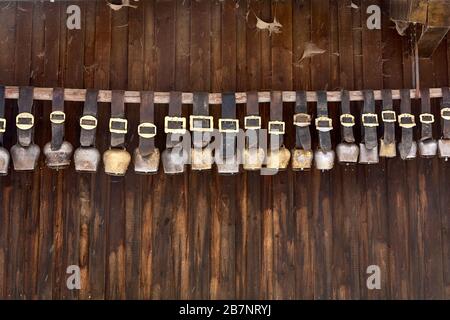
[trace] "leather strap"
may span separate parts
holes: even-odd
[[[223,119],[236,119],[236,99],[234,93],[224,93],[222,96],[222,105],[221,114]],[[225,159],[234,157],[236,150],[236,143],[237,133],[230,132],[222,133],[223,143],[223,158]]]
[[[2,84],[0,87],[0,119],[5,119],[5,88]],[[3,146],[3,139],[4,133],[1,131],[6,130],[6,121],[2,122],[3,123],[0,123],[0,146]]]
[[[410,151],[412,146],[413,136],[413,128],[407,128],[401,127],[402,133],[401,142],[399,145],[400,154],[403,159],[406,158]],[[401,105],[400,109],[402,114],[407,114],[411,113],[411,108],[410,89],[400,89],[401,99]]]
[[[344,115],[351,115],[351,111],[350,102],[349,92],[345,90],[344,89],[341,93],[341,114]],[[347,143],[354,143],[355,141],[353,130],[353,126],[345,126],[341,124],[341,132],[343,141]]]
[[[171,92],[170,93],[170,98],[168,116],[173,117],[181,117],[182,115],[182,93],[173,91]],[[180,134],[169,133],[167,134],[166,143],[166,148],[173,148],[180,144],[181,142],[179,138]]]
[[[255,90],[251,92],[247,92],[247,97],[246,110],[247,116],[259,116],[259,107],[258,94]],[[247,136],[247,146],[249,149],[253,149],[258,147],[259,145],[259,129],[254,130],[252,129],[248,129],[256,132],[254,133],[256,134]]]
[[[301,127],[296,125],[296,148],[302,148],[307,151],[311,150],[311,135],[309,126]],[[297,91],[296,94],[296,98],[295,113],[297,114],[301,113],[308,114],[307,96],[305,91]]]
[[[396,118],[394,114],[392,114],[393,119],[390,120],[392,121],[387,122],[383,121],[384,127],[383,140],[386,145],[390,144],[395,143],[395,126]],[[392,91],[389,89],[384,89],[381,93],[382,95],[383,111],[393,111],[393,106]]]
[[[62,120],[62,122],[56,122],[58,123],[52,122],[51,125],[52,134],[51,145],[51,150],[58,150],[60,149],[64,139],[64,131],[65,125],[64,123],[65,119]],[[53,91],[52,108],[52,112],[60,112],[64,113],[64,88],[54,88]],[[65,117],[63,114],[57,116]]]
[[[365,147],[370,150],[376,148],[378,144],[377,137],[377,127],[373,127],[366,125],[362,124],[362,128],[363,132]],[[364,90],[363,92],[364,98],[363,117],[365,113],[366,114],[375,114],[375,103],[374,92],[371,90]]]
[[[124,94],[124,90],[112,90],[111,114],[111,118],[125,119],[125,111]],[[111,147],[118,147],[123,148],[125,144],[125,139],[126,133],[111,132],[111,138],[110,143]],[[125,124],[120,124],[118,128],[112,128],[115,129],[124,129]]]
[[[92,89],[88,89],[86,92],[86,97],[83,112],[83,116],[91,116],[97,119],[97,115],[98,103],[97,104],[98,97],[98,90]],[[96,128],[88,130],[81,127],[80,138],[80,143],[82,147],[91,147],[95,145],[96,132],[97,130]]]
[[[429,89],[421,89],[421,114],[426,114],[431,115],[430,94]],[[432,123],[425,123],[421,122],[421,141],[424,141],[429,140],[433,138],[432,131]]]
[[[273,91],[271,93],[270,116],[270,121],[274,121],[281,122],[283,121],[283,110],[282,91]],[[283,134],[270,134],[270,145],[271,149],[279,149],[283,144]],[[276,125],[277,129],[282,126],[284,132],[284,127],[281,123]]]
[[[19,91],[18,108],[19,113],[28,113],[32,114],[34,87],[20,87]],[[17,128],[18,140],[19,144],[24,147],[27,147],[31,145],[33,141],[34,126],[29,129],[24,130]]]
[[[154,92],[150,91],[141,92],[140,120],[141,124],[144,123],[149,123],[154,124]],[[144,157],[148,156],[154,151],[155,147],[155,141],[154,137],[150,138],[146,138],[139,135],[139,148],[140,154]]]
[[[317,113],[318,117],[328,117],[328,111],[327,92],[325,91],[318,91],[317,94]],[[321,150],[324,151],[329,151],[332,149],[331,136],[329,131],[323,132],[325,131],[319,131],[319,145]]]
[[[445,87],[443,88],[442,89],[442,95],[441,112],[445,112],[444,111],[443,109],[448,108],[450,108],[450,88],[446,87]],[[443,139],[450,139],[450,118],[446,119],[445,119],[441,117],[441,125],[443,133]],[[448,116],[450,115],[450,111],[449,113],[448,111],[444,113]]]
[[[209,94],[205,92],[193,92],[193,115],[198,116],[209,116]],[[192,134],[192,140],[195,147],[200,148],[207,146],[210,140],[211,136],[209,132],[201,132],[193,131]],[[202,121],[202,127],[209,125],[209,121]]]

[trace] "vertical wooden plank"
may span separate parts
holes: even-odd
[[[447,163],[441,163],[439,169],[439,173],[440,207],[442,226],[441,224],[442,232],[443,254],[443,266],[444,272],[443,276],[444,280],[444,287],[445,291],[444,293],[446,298],[450,297],[450,218],[448,215],[448,209],[450,206],[450,190],[446,183],[450,174],[450,169]],[[448,35],[446,40],[447,44],[447,76],[450,80],[450,41]],[[441,66],[436,66],[439,68]]]
[[[280,172],[272,178],[273,198],[273,250],[274,294],[274,299],[295,299],[295,272],[294,249],[295,216],[292,208],[293,190],[293,176],[291,170]],[[271,59],[272,71],[272,90],[291,90],[293,86],[292,80],[293,76],[292,63],[288,63],[292,58],[293,45],[292,40],[293,33],[292,32],[292,2],[274,2],[272,6],[273,15],[278,21],[282,21],[283,29],[281,33],[272,35],[272,55]],[[285,119],[292,119],[292,104],[284,104],[283,108]],[[285,143],[289,144],[293,133],[288,130],[285,136]],[[279,63],[282,61],[286,61],[286,63]]]
[[[189,230],[188,234],[189,240],[190,282],[191,289],[190,298],[197,299],[206,299],[210,298],[210,290],[209,286],[210,278],[210,269],[211,205],[210,190],[209,186],[211,185],[210,173],[206,172],[191,172],[189,174],[189,189],[197,191],[189,193],[189,209],[188,207]],[[211,40],[211,9],[212,3],[209,1],[201,1],[203,2],[191,1],[191,40],[190,55],[191,59],[190,72],[190,89],[194,91],[210,91],[211,71],[210,67],[211,59],[211,50],[210,46]]]

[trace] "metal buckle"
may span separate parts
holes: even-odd
[[[382,111],[382,121],[386,123],[392,123],[396,122],[396,112],[392,110],[386,110]]]
[[[60,124],[64,123],[66,118],[66,114],[62,111],[52,111],[50,115],[50,121],[55,124]]]
[[[353,127],[355,124],[355,117],[353,115],[349,114],[342,114],[340,117],[340,122],[343,127]]]
[[[261,117],[259,116],[246,116],[244,119],[244,126],[246,130],[250,130],[248,129],[254,130],[261,129]],[[257,121],[257,124],[252,124],[253,121]]]
[[[332,119],[328,117],[324,116],[321,116],[315,119],[315,125],[317,130],[323,132],[327,132],[332,130],[333,128],[332,123]]]
[[[26,112],[21,112],[23,113],[19,113],[16,117],[16,127],[22,130],[28,130],[32,128],[34,124],[34,118],[33,114]]]
[[[190,131],[195,132],[211,132],[214,130],[213,127],[213,117],[211,116],[207,116],[191,115],[190,118]],[[196,121],[202,121],[202,125],[204,120],[208,121],[209,123],[207,127],[196,127],[195,124]]]
[[[220,119],[219,120],[219,132],[226,133],[235,133],[239,132],[239,120],[237,119],[226,119],[222,118]],[[231,127],[227,124],[229,124],[233,127],[231,128],[224,128],[227,127]]]
[[[400,114],[398,117],[399,126],[403,128],[408,128],[406,129],[412,128],[416,126],[415,119],[414,115],[407,113],[402,113],[404,114]],[[409,120],[409,122],[405,122],[405,120]]]
[[[146,139],[154,138],[157,134],[157,128],[155,124],[151,123],[141,123],[138,127],[138,135],[143,138],[148,138]]]
[[[4,118],[0,118],[0,133],[4,133],[6,130],[6,119]]]
[[[109,130],[111,133],[126,134],[128,130],[128,121],[127,119],[119,118],[110,118],[109,125]],[[115,124],[119,124],[123,125],[123,129],[117,129],[113,128],[114,123]]]
[[[165,119],[165,125],[164,129],[165,133],[180,134],[184,134],[186,131],[186,118],[184,117],[174,117],[166,116]],[[174,123],[178,124],[178,127],[174,128],[170,128],[169,125],[170,123]]]
[[[362,124],[366,127],[375,127],[379,126],[378,119],[378,115],[374,113],[364,113],[362,116]],[[372,120],[372,122],[369,121]]]
[[[446,107],[441,109],[441,115],[442,119],[446,120],[450,120],[450,107]]]
[[[268,133],[274,135],[281,135],[285,134],[285,122],[283,121],[269,121],[268,124]]]
[[[311,123],[311,115],[310,115],[306,113],[298,113],[293,116],[293,122],[294,126],[302,127],[306,127],[310,125]]]
[[[83,129],[88,130],[92,130],[96,128],[97,126],[98,121],[97,118],[91,115],[85,115],[80,118],[80,127]]]
[[[435,122],[435,119],[433,114],[429,113],[424,113],[419,115],[421,124],[431,124]]]

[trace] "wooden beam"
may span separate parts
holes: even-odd
[[[86,89],[65,89],[64,97],[66,101],[83,102],[85,99]],[[40,88],[36,87],[34,90],[34,100],[51,101],[53,88]],[[140,103],[140,91],[125,91],[125,103],[136,104]],[[15,86],[5,86],[5,99],[19,99],[19,87]],[[157,104],[168,104],[170,92],[155,92],[155,97],[154,102]],[[99,95],[98,102],[111,102],[111,90],[99,90]],[[296,91],[283,91],[283,102],[295,102],[296,98]],[[340,91],[328,91],[328,102],[337,102],[341,101],[341,95]],[[222,104],[221,93],[209,93],[209,104]],[[363,101],[363,91],[360,90],[350,91],[350,101]],[[270,102],[271,93],[268,91],[258,92],[260,104]],[[182,93],[182,100],[183,104],[193,104],[193,93]],[[432,88],[430,91],[430,98],[438,98],[442,97],[442,92],[441,88]],[[246,103],[246,92],[236,92],[236,103]],[[307,91],[307,100],[310,102],[317,102],[316,91]],[[394,100],[400,100],[400,89],[392,90],[392,96]],[[380,90],[374,90],[375,100],[382,100]],[[419,97],[419,93],[416,94],[416,90],[411,88],[410,93],[411,98],[415,98]]]
[[[426,24],[427,20],[427,14],[428,0],[390,0],[390,16],[391,20]]]
[[[432,27],[450,27],[450,0],[429,0],[428,9],[428,13],[427,26]]]

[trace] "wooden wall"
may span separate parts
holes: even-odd
[[[38,169],[33,173],[12,173],[0,180],[0,299],[135,299],[243,299],[367,299],[450,298],[450,165],[437,159],[406,162],[394,158],[373,166],[337,167],[332,172],[282,173],[273,177],[261,176],[257,173],[243,173],[235,177],[222,177],[214,173],[188,173],[175,177],[162,174],[146,177],[130,173],[124,178],[111,178],[100,172],[95,175],[76,174],[73,169],[58,173],[47,169],[42,158]],[[352,0],[358,8],[351,8],[351,0],[239,1],[141,1],[138,9],[123,9],[114,13],[103,1],[72,1],[82,8],[82,30],[68,30],[65,25],[67,4],[36,1],[1,1],[0,6],[0,84],[9,85],[60,86],[76,88],[228,91],[232,90],[355,89],[410,88],[412,76],[408,41],[399,37],[384,13],[382,30],[368,30],[365,24],[367,6],[385,2],[377,0]],[[444,40],[431,60],[421,60],[421,87],[449,86],[450,42]],[[36,140],[41,147],[50,140],[49,103],[38,102]],[[68,123],[66,138],[78,147],[78,122],[82,104],[67,103]],[[275,15],[283,26],[282,33],[271,35],[255,28],[255,14],[269,22]],[[373,264],[381,266],[382,290],[368,290],[366,286],[366,267]],[[71,291],[66,288],[67,265],[80,265],[83,289]],[[101,104],[98,148],[103,152],[108,146],[107,122],[109,105]],[[305,44],[311,41],[327,52],[300,62]],[[128,106],[127,115],[134,128],[138,120],[138,107]],[[9,101],[7,116],[11,122],[17,110],[15,101]],[[138,138],[131,132],[127,140],[130,151],[136,147]],[[165,106],[157,106],[157,122],[161,124],[166,111]],[[285,103],[285,119],[291,119],[294,106]],[[288,125],[287,146],[293,146],[293,129]],[[10,129],[6,141],[9,148],[15,140]],[[162,148],[165,137],[161,134],[157,142]],[[339,140],[339,130],[334,130],[334,142]],[[337,105],[332,103],[333,115],[337,116]],[[268,108],[265,104],[264,119],[268,118]],[[432,107],[438,111],[437,100]],[[354,103],[355,111],[362,105]],[[220,108],[213,107],[216,116]]]

